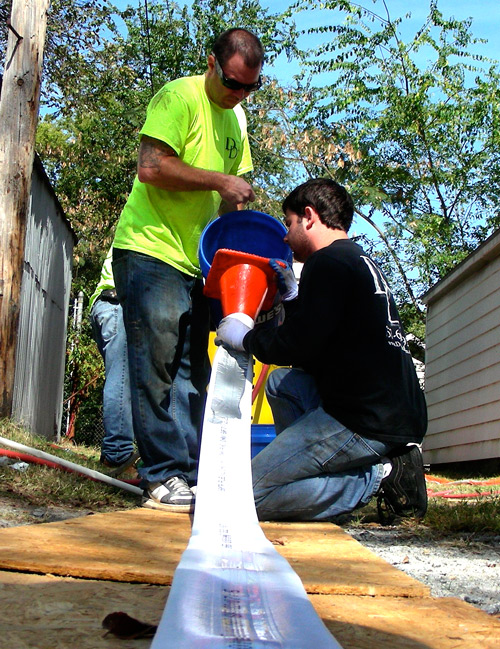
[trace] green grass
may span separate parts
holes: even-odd
[[[72,473],[34,464],[24,471],[17,471],[8,466],[0,466],[0,501],[13,503],[19,511],[22,522],[34,522],[33,518],[20,514],[27,508],[41,508],[60,507],[78,511],[104,512],[135,507],[139,505],[139,497],[129,492]],[[500,495],[484,495],[473,499],[446,499],[439,497],[430,497],[428,512],[423,521],[408,520],[400,521],[399,525],[416,534],[429,535],[463,535],[468,538],[479,535],[500,533]],[[94,447],[74,446],[67,442],[62,444],[62,448],[53,448],[46,439],[33,436],[11,422],[5,420],[0,422],[0,436],[40,450],[101,472],[105,471],[99,461],[100,449]],[[449,482],[434,483],[429,481],[427,487],[432,491],[460,494],[500,491],[500,485],[477,485],[460,482],[453,484]],[[349,525],[377,524],[378,519],[374,499],[370,504],[349,517]],[[447,475],[442,471],[438,477],[442,480],[483,480],[487,477],[495,479],[499,476],[468,476],[455,471]]]
[[[459,470],[453,465],[447,473],[442,468],[438,474],[428,476],[429,508],[424,521],[425,525],[431,529],[439,530],[444,534],[464,533],[469,535],[496,534],[500,533],[500,477],[496,475],[468,472],[466,462],[464,467]]]
[[[17,511],[21,522],[34,522],[26,511],[38,508],[65,508],[69,510],[84,510],[92,512],[102,512],[135,507],[139,504],[138,496],[118,488],[93,480],[81,475],[37,464],[29,464],[28,468],[22,471],[16,470],[9,466],[0,466],[0,498],[3,505],[10,505]],[[99,462],[100,449],[62,444],[60,448],[55,448],[45,439],[30,434],[11,422],[4,420],[0,422],[0,436],[32,448],[38,449],[76,464],[104,473],[107,472]],[[9,447],[0,444],[1,449]]]
[[[425,526],[429,529],[435,530],[443,534],[459,534],[475,535],[492,534],[496,535],[500,533],[500,496],[487,496],[476,500],[459,500],[451,502],[430,502],[428,512],[424,520]]]

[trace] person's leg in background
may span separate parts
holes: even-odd
[[[103,358],[105,370],[105,379],[103,393],[103,414],[104,436],[101,447],[101,462],[110,467],[118,467],[130,460],[134,453],[134,440],[126,338],[121,307],[117,300],[110,301],[99,298],[94,302],[90,316],[94,339]]]

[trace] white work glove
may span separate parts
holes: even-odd
[[[243,340],[246,334],[253,329],[255,323],[253,319],[248,315],[244,313],[233,313],[223,318],[220,322],[216,330],[215,345],[220,345],[234,349],[238,351],[245,351],[243,344]]]
[[[298,284],[293,271],[292,265],[286,262],[273,258],[268,262],[277,275],[278,289],[284,302],[295,299],[298,294]]]

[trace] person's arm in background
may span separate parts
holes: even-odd
[[[241,177],[193,167],[183,162],[169,145],[159,140],[143,135],[140,142],[137,170],[138,177],[140,181],[168,191],[217,191],[221,196],[227,212],[256,199],[251,186]]]

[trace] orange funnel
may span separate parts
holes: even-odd
[[[276,292],[276,284],[275,273],[269,264],[269,259],[255,255],[227,249],[221,249],[216,252],[207,277],[204,292],[207,296],[221,301],[223,316],[233,313],[244,313],[255,319],[262,308],[267,309],[271,308]]]

